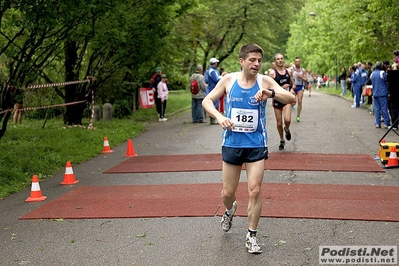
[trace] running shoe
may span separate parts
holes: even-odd
[[[283,140],[280,141],[279,150],[283,150],[284,149],[285,141]]]
[[[296,118],[297,123],[298,122],[300,122],[300,117],[298,115]]]
[[[291,134],[289,129],[285,127],[284,126],[284,130],[286,134],[285,136],[288,141],[292,140],[291,139]]]
[[[228,232],[230,229],[232,225],[232,222],[234,214],[237,208],[237,203],[235,200],[233,203],[233,213],[230,215],[227,214],[227,212],[224,213],[221,221],[221,226],[223,230],[223,231]]]
[[[246,247],[249,253],[252,254],[258,254],[262,253],[262,250],[260,246],[258,245],[256,236],[251,236],[249,232],[248,232],[246,236]]]

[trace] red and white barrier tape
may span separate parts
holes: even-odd
[[[85,80],[77,81],[72,81],[56,83],[43,84],[35,85],[31,85],[20,89],[25,90],[32,89],[49,87],[66,86],[70,85],[77,84],[94,81],[96,79],[93,77],[87,76]]]
[[[55,83],[44,84],[27,86],[28,87],[20,88],[23,90],[41,88],[49,87],[64,86],[94,81],[95,77],[87,76],[85,80],[79,81],[74,81]],[[36,107],[32,107],[17,109],[20,111],[26,111],[44,109],[57,107],[61,107],[71,105],[88,102],[85,100],[81,100],[83,101],[72,102],[61,104],[46,106]],[[91,118],[89,126],[87,127],[79,125],[64,127],[67,128],[76,127],[80,127],[88,129],[96,129],[93,127],[94,111],[94,92],[95,91],[91,90],[92,96],[92,107]],[[15,109],[11,108],[10,109],[2,110],[0,111],[0,115],[7,112],[11,112]],[[89,94],[84,95],[87,97],[88,95]]]
[[[34,110],[45,109],[49,108],[60,107],[64,106],[77,104],[81,103],[85,103],[87,101],[85,100],[81,100],[83,101],[72,102],[61,104],[52,105],[48,106],[32,107],[17,109],[20,111],[27,111]],[[9,109],[8,109],[0,111],[0,114],[13,111],[15,109],[11,108]]]

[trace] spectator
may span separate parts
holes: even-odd
[[[341,91],[341,96],[345,96],[347,88],[347,84],[346,80],[347,74],[346,69],[343,65],[342,67],[341,69],[341,73],[339,77],[342,93]]]
[[[322,85],[323,87],[323,78],[319,75],[317,75],[316,80],[317,83],[316,87],[317,91]]]
[[[325,73],[323,76],[323,81],[325,85],[327,83],[329,79],[327,75]]]
[[[395,50],[394,52],[393,50],[394,58],[394,63],[399,64],[399,50]]]
[[[206,91],[206,95],[208,95],[215,87],[222,77],[217,69],[218,64],[219,60],[215,58],[211,58],[210,61],[210,66],[206,72],[205,75],[205,81],[208,86],[207,85]],[[216,99],[214,103],[216,109],[219,109],[219,99]],[[217,124],[217,123],[214,118],[210,117],[210,124]]]
[[[383,70],[387,71],[391,69],[391,66],[389,60],[386,60],[382,61],[383,66]]]
[[[205,78],[203,74],[203,67],[199,64],[196,69],[195,73],[192,74],[190,78],[190,85],[193,80],[196,80],[198,85],[198,93],[196,94],[192,94],[192,119],[193,123],[205,123],[204,118],[204,110],[202,104],[202,102],[205,96],[206,88]]]
[[[162,122],[167,121],[167,118],[165,118],[165,112],[167,103],[168,95],[168,87],[166,81],[167,76],[164,74],[162,74],[161,79],[157,86],[157,96],[159,100],[160,104],[160,114],[159,121]]]
[[[374,68],[373,70],[373,65],[369,60],[366,64],[366,69],[368,73],[367,82],[366,80],[366,85],[371,85],[371,81],[370,77],[372,72],[373,72]],[[372,104],[372,96],[367,96],[367,104]]]
[[[387,86],[387,75],[383,68],[383,62],[376,62],[375,69],[370,76],[373,88],[372,92],[374,100],[373,100],[375,119],[375,128],[381,128],[381,112],[384,119],[384,124],[385,124],[384,128],[387,128],[391,126],[390,119],[388,112],[388,96],[389,92]]]
[[[360,69],[359,69],[358,65],[353,65],[351,68],[351,77],[347,79],[349,83],[350,81],[351,83],[353,88],[354,100],[354,104],[350,107],[355,108],[359,108],[360,106],[360,101],[362,90],[361,84],[362,84]]]
[[[366,66],[363,62],[361,65],[360,71],[361,75],[361,86],[365,91],[365,86],[369,75],[367,69],[366,71]],[[365,104],[365,97],[363,93],[362,94],[360,103],[363,104]],[[363,89],[362,90],[363,92]]]
[[[14,87],[12,87],[14,95],[14,110],[13,121],[15,125],[20,125],[22,121],[22,117],[24,112],[23,109],[24,108],[23,103],[23,92],[21,89],[17,89]]]
[[[396,63],[392,65],[392,69],[387,72],[388,87],[389,93],[389,108],[392,124],[393,131],[398,129],[399,106],[399,70],[397,69],[397,65]]]
[[[156,108],[159,118],[160,116],[160,111],[161,113],[160,107],[161,109],[161,103],[159,98],[158,97],[158,84],[162,79],[162,68],[157,66],[156,71],[152,76],[150,82],[150,89],[151,87],[154,93],[154,96]]]
[[[349,80],[351,76],[352,72],[351,66],[350,68],[349,66],[347,73],[346,81],[347,85],[347,91],[350,91],[351,93],[351,97],[354,98],[353,87],[351,82],[350,84],[350,80]]]
[[[310,97],[311,97],[312,83],[313,83],[312,80],[312,76],[311,69],[308,69],[306,74],[307,76],[307,80],[306,87],[307,85],[306,89],[308,90],[309,96]]]

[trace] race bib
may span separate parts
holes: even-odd
[[[254,132],[257,130],[258,124],[258,110],[254,109],[246,109],[232,108],[231,115],[231,120],[232,120],[234,124],[234,129],[231,131],[238,132]]]

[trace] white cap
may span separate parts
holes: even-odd
[[[220,61],[215,58],[211,58],[210,60],[210,64],[213,64],[218,62]]]

